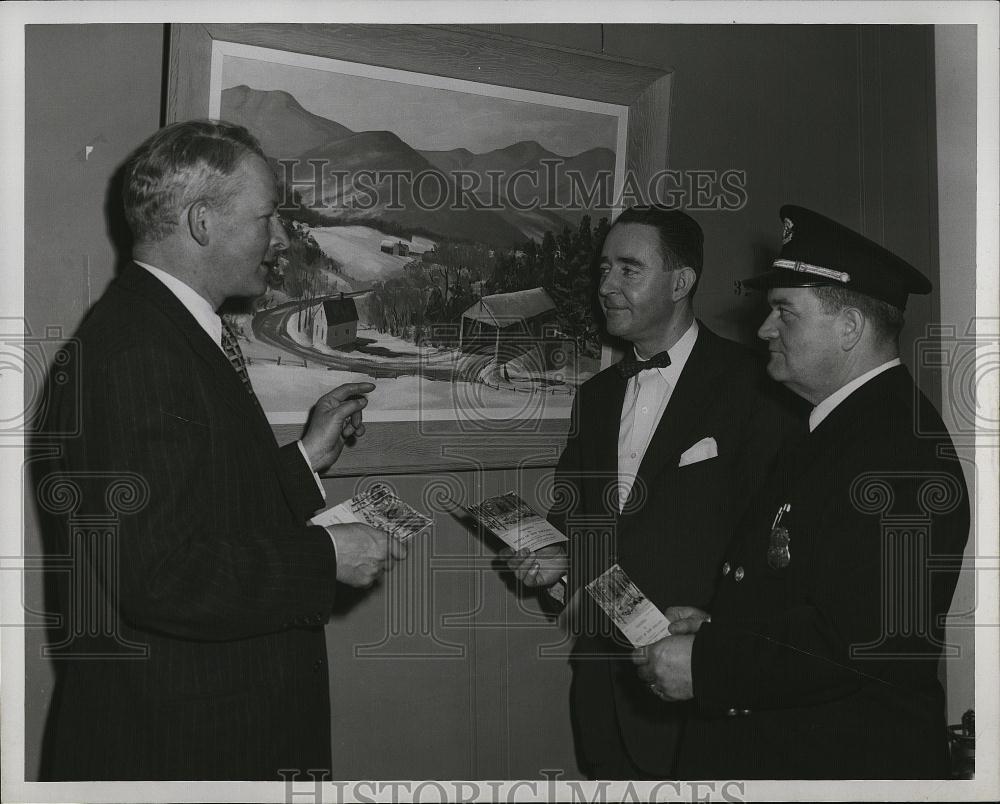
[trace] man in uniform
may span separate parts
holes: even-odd
[[[746,283],[767,290],[771,312],[758,333],[770,346],[769,374],[812,404],[808,434],[782,452],[718,570],[722,583],[708,613],[689,607],[667,610],[673,634],[632,656],[651,694],[667,700],[695,700],[699,714],[688,723],[677,770],[684,778],[946,778],[948,771],[943,692],[937,676],[943,633],[942,620],[948,611],[969,529],[969,503],[960,465],[942,421],[900,362],[898,340],[908,293],[929,293],[930,282],[909,264],[877,244],[813,211],[786,205],[782,249],[771,271]]]
[[[658,701],[639,680],[629,658],[631,648],[580,588],[617,562],[645,594],[661,608],[688,600],[709,601],[717,580],[717,569],[737,516],[748,503],[786,431],[793,425],[792,415],[769,394],[782,389],[769,383],[756,356],[746,347],[720,337],[695,318],[693,298],[703,265],[703,234],[698,224],[684,212],[654,207],[633,207],[622,213],[609,230],[601,250],[598,294],[608,333],[626,342],[627,358],[581,385],[574,405],[570,435],[556,470],[555,505],[548,517],[571,541],[569,557],[559,548],[513,554],[508,564],[528,586],[552,586],[568,571],[569,588],[583,605],[570,625],[578,636],[574,648],[572,706],[578,755],[591,778],[670,778],[674,773],[678,740],[686,706]]]

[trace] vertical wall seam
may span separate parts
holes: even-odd
[[[864,79],[864,45],[862,37],[862,29],[859,25],[856,32],[857,50],[857,96],[858,118],[858,183],[859,219],[862,229],[866,218],[865,152],[865,138]]]

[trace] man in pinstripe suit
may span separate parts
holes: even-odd
[[[45,764],[48,779],[281,779],[279,772],[330,769],[329,693],[324,632],[338,581],[358,588],[370,585],[403,550],[384,533],[366,525],[308,526],[306,521],[324,502],[318,475],[338,458],[346,439],[363,434],[361,416],[371,384],[346,384],[319,398],[301,441],[279,448],[247,378],[238,347],[216,312],[227,298],[261,295],[269,267],[289,242],[277,216],[275,179],[256,141],[244,128],[195,120],[162,129],[139,148],[126,167],[124,194],[126,214],[135,236],[134,258],[94,307],[79,331],[78,400],[67,401],[60,416],[80,415],[80,435],[65,442],[65,468],[80,486],[84,508],[96,511],[107,502],[86,478],[120,476],[144,504],[121,516],[109,571],[90,561],[87,592],[113,618],[114,634],[77,640],[58,662],[59,682],[50,717]],[[77,594],[67,617],[78,618],[85,601]]]

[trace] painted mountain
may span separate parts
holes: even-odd
[[[221,117],[246,126],[259,138],[266,154],[273,160],[296,160],[293,176],[304,204],[321,203],[319,211],[331,219],[379,219],[444,237],[485,242],[499,246],[518,245],[528,238],[540,240],[546,230],[558,233],[566,226],[575,227],[583,213],[597,218],[608,214],[615,158],[610,148],[596,148],[568,157],[552,153],[535,141],[523,141],[479,155],[463,148],[446,151],[417,151],[391,131],[356,131],[305,110],[290,93],[281,90],[261,91],[241,85],[222,92]],[[577,198],[585,198],[588,189],[603,181],[606,191],[587,208],[571,208],[571,171],[577,171]],[[320,198],[315,199],[311,161],[320,160],[325,167]],[[406,177],[424,176],[418,184],[407,178],[378,177],[376,173],[391,171]],[[521,173],[516,182],[510,180],[516,171]]]

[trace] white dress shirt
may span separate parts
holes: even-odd
[[[668,352],[671,362],[668,367],[648,369],[639,372],[628,380],[621,414],[618,444],[618,472],[619,512],[623,508],[631,492],[640,464],[694,346],[699,332],[697,321],[693,321],[690,327]],[[636,353],[639,360],[651,357]]]
[[[137,260],[132,261],[149,272],[172,292],[219,348],[229,361],[222,344],[222,336],[223,324],[221,318],[216,312],[209,301],[183,281],[163,270]],[[311,468],[311,461],[300,440],[296,442],[307,466]],[[326,493],[318,474],[313,472],[314,478],[324,501],[326,500]]]
[[[894,367],[901,365],[901,358],[895,358],[869,371],[843,386],[814,407],[809,416],[809,427],[810,433],[840,404],[853,392],[883,372]]]

